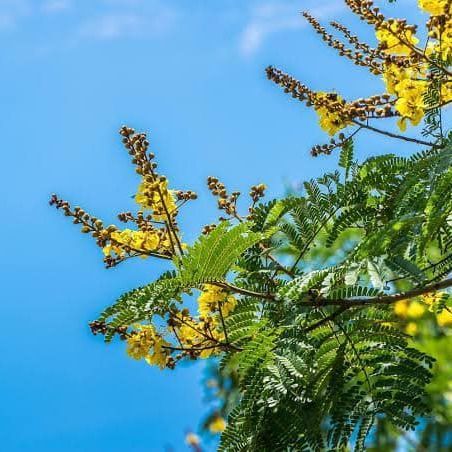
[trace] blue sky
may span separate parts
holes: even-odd
[[[116,132],[123,123],[148,132],[161,169],[176,188],[197,190],[201,198],[184,211],[181,217],[186,239],[191,241],[205,224],[216,220],[215,205],[204,186],[207,175],[217,175],[229,187],[246,193],[248,186],[265,181],[273,197],[284,192],[285,187],[334,167],[337,157],[312,159],[308,154],[311,145],[328,140],[317,126],[314,113],[296,103],[265,79],[264,68],[270,63],[292,73],[317,90],[339,90],[352,99],[380,90],[380,80],[336,57],[303,22],[297,11],[308,9],[324,21],[335,18],[357,28],[363,36],[371,36],[337,0],[269,0],[263,1],[215,0],[0,0],[2,178],[2,273],[0,389],[0,442],[2,451],[77,451],[96,452],[186,450],[183,440],[186,430],[196,428],[205,409],[201,387],[202,364],[182,367],[173,372],[161,372],[126,357],[123,344],[104,345],[101,339],[90,336],[87,323],[123,291],[153,280],[165,267],[159,262],[137,260],[108,271],[103,268],[101,254],[92,241],[46,203],[52,191],[111,223],[117,212],[134,208],[131,198],[138,182]],[[385,152],[406,153],[409,149],[384,140],[367,141],[363,136],[358,157]],[[402,15],[413,11],[408,0],[399,4]]]

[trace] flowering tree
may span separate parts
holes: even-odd
[[[305,183],[303,193],[264,202],[265,185],[251,186],[249,210],[240,213],[237,203],[240,192],[229,192],[217,177],[209,177],[207,183],[223,214],[217,223],[206,226],[194,245],[183,244],[177,218],[182,206],[197,198],[195,192],[170,189],[167,178],[160,174],[146,135],[124,126],[119,133],[141,180],[135,199],[141,210],[118,214],[118,219],[132,227],[105,226],[102,221],[54,195],[50,202],[81,226],[82,232],[92,235],[103,251],[107,268],[134,257],[166,259],[172,268],[150,284],[124,294],[89,325],[94,334],[103,334],[107,343],[117,336],[126,341],[129,356],[169,370],[181,361],[219,356],[222,368],[233,369],[239,396],[226,421],[220,415],[211,420],[211,431],[222,431],[220,450],[339,450],[351,443],[356,450],[363,450],[373,425],[385,423],[401,430],[410,430],[428,410],[426,387],[432,378],[433,358],[413,346],[408,337],[417,333],[417,325],[404,319],[421,317],[428,307],[436,316],[436,327],[442,330],[452,325],[449,290],[452,285],[452,196],[452,134],[448,134],[442,111],[452,100],[452,39],[451,2],[446,0],[419,0],[419,6],[430,15],[426,24],[428,40],[421,44],[416,36],[417,28],[404,20],[387,18],[368,0],[344,0],[353,13],[376,30],[377,48],[360,41],[348,28],[334,21],[330,24],[343,39],[334,38],[308,12],[303,14],[323,40],[345,57],[384,80],[384,93],[348,102],[337,93],[317,92],[275,67],[267,68],[268,78],[319,114],[320,127],[333,137],[329,144],[313,146],[313,156],[340,149],[339,169]],[[366,131],[411,143],[417,152],[407,158],[384,155],[357,162],[354,156],[353,136]],[[198,294],[198,312],[193,312],[184,304],[184,294]],[[405,135],[406,129],[425,120],[422,136]],[[380,128],[379,123],[396,118],[400,133]],[[191,437],[193,448],[200,448]]]

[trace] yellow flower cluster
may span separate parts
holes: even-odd
[[[114,252],[118,256],[122,256],[126,253],[123,247],[127,247],[132,250],[148,252],[157,251],[171,250],[171,244],[166,234],[159,230],[146,231],[125,229],[124,230],[112,232],[110,236],[111,238],[110,243],[103,248],[104,255],[109,256]],[[147,258],[146,254],[142,254],[140,257]]]
[[[386,63],[384,67],[383,78],[388,94],[394,94],[397,98],[395,104],[395,108],[401,116],[398,122],[398,126],[402,131],[406,130],[406,121],[409,120],[412,125],[418,125],[424,115],[424,96],[428,88],[428,83],[421,78],[425,73],[425,69],[421,67],[413,68],[402,68],[396,64],[392,63]]]
[[[166,178],[160,178],[151,182],[145,179],[142,182],[139,186],[137,193],[134,200],[145,210],[152,210],[154,220],[161,221],[166,219],[166,213],[174,215],[177,209],[174,196],[174,191],[168,189],[168,182]]]
[[[428,83],[423,80],[418,80],[404,79],[397,84],[395,88],[398,98],[395,104],[395,108],[401,116],[398,122],[398,125],[401,131],[406,131],[406,121],[409,120],[413,126],[417,126],[424,116],[424,111],[425,105],[423,100],[428,88]]]
[[[134,359],[139,360],[144,358],[150,365],[156,365],[162,369],[165,367],[169,353],[165,346],[170,345],[155,330],[154,326],[150,325],[135,325],[136,331],[129,336],[127,340],[127,354]]]
[[[198,311],[201,317],[206,317],[218,311],[220,305],[223,316],[227,316],[236,306],[236,299],[234,296],[230,295],[220,287],[209,284],[204,284],[202,293],[198,298]]]
[[[218,349],[214,346],[219,342],[221,342],[225,339],[223,333],[218,330],[218,324],[215,323],[211,317],[200,319],[195,319],[186,317],[184,321],[178,328],[177,332],[178,338],[184,348],[199,349],[198,357],[203,358],[207,358],[218,353]]]
[[[410,301],[406,300],[402,300],[395,303],[394,307],[394,311],[396,315],[402,318],[407,319],[416,320],[422,317],[426,310],[422,303],[416,300]],[[418,331],[418,326],[414,321],[409,321],[405,328],[405,332],[410,335],[415,335]]]
[[[404,318],[417,319],[421,318],[424,314],[426,310],[422,303],[416,300],[410,302],[407,300],[402,300],[394,303],[394,311],[397,316]]]
[[[396,96],[395,109],[401,116],[398,122],[399,129],[405,132],[408,120],[412,125],[418,125],[425,113],[424,97],[428,89],[427,73],[428,63],[425,59],[408,68],[396,61],[387,61],[383,66],[383,79],[385,83],[387,92]],[[421,51],[414,48],[419,41],[414,35],[414,28],[406,25],[403,21],[389,20],[381,23],[376,29],[376,36],[380,43],[380,48],[386,53],[394,56],[401,55],[418,57]],[[439,56],[446,61],[452,53],[452,24],[450,20],[442,20],[436,19],[429,26],[429,40],[425,53],[428,59],[434,54]],[[419,7],[433,16],[445,15],[450,16],[452,7],[450,0],[419,0]],[[452,99],[452,83],[448,81],[441,85],[441,104],[446,103]]]
[[[414,126],[419,124],[423,117],[425,112],[425,108],[424,97],[428,89],[428,82],[422,79],[426,72],[422,67],[414,68],[400,68],[397,64],[390,63],[385,65],[385,69],[382,77],[388,93],[396,95],[397,99],[395,103],[395,108],[401,116],[398,122],[398,126],[402,131],[406,130],[406,123],[408,119]],[[447,81],[441,85],[441,103],[446,103],[452,100],[452,82]]]
[[[401,318],[409,320],[405,328],[406,333],[412,335],[416,334],[418,331],[418,325],[413,321],[422,318],[426,311],[425,305],[429,306],[429,311],[434,312],[437,305],[443,298],[443,292],[433,292],[431,293],[425,294],[418,298],[410,301],[406,300],[402,300],[395,303],[393,308],[396,315]],[[441,327],[448,327],[452,326],[452,313],[448,309],[444,309],[436,315],[437,324]]]
[[[325,131],[331,136],[335,134],[340,130],[346,127],[350,123],[344,117],[343,111],[339,106],[342,102],[342,98],[339,96],[337,96],[337,101],[334,102],[336,108],[328,107],[321,102],[319,105],[314,105],[314,108],[317,113],[319,117],[319,123],[321,128]],[[320,101],[328,101],[329,93],[321,92],[316,92],[316,98]]]
[[[396,22],[388,23],[390,22],[383,22],[376,31],[376,36],[385,53],[397,55],[408,55],[412,52],[411,47],[416,45],[419,41],[414,35],[412,30],[401,26]]]
[[[236,307],[236,299],[221,288],[210,284],[204,284],[202,292],[198,299],[198,308],[199,318],[196,319],[186,316],[178,327],[177,334],[179,340],[183,346],[189,348],[200,349],[199,356],[202,358],[207,358],[217,353],[219,348],[214,346],[219,342],[224,342],[225,338],[221,320],[219,307],[221,307],[221,314],[224,318]]]
[[[450,12],[451,4],[450,0],[419,0],[418,4],[421,9],[430,14],[434,16],[442,15]]]

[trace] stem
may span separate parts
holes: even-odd
[[[217,286],[223,288],[242,295],[258,298],[270,300],[276,300],[276,294],[257,292],[245,289],[231,284],[227,282],[223,282],[214,281],[208,283]]]
[[[206,334],[202,331],[194,327],[194,326],[187,322],[186,321],[175,314],[173,314],[175,318],[181,322],[182,323],[189,327],[202,336],[207,339],[215,342],[219,342],[216,339]]]
[[[341,306],[341,307],[332,313],[328,316],[324,317],[318,321],[310,325],[306,328],[302,330],[302,333],[306,333],[311,331],[319,327],[325,323],[327,323],[333,320],[341,314],[346,310],[349,308],[346,306]]]
[[[218,302],[218,305],[219,313],[223,329],[226,343],[229,345],[229,341],[226,327],[225,323],[224,318],[221,307],[221,302]]]
[[[110,241],[117,244],[119,246],[126,247],[132,251],[134,251],[140,255],[146,255],[160,258],[162,259],[171,260],[170,256],[165,255],[155,252],[150,251],[142,250],[132,247],[131,246],[122,244],[122,243],[110,238]]]
[[[434,146],[434,143],[429,142],[415,138],[407,137],[387,131],[376,128],[367,124],[365,124],[353,119],[352,122],[361,127],[389,137],[399,139],[405,141],[414,143],[431,147],[432,146]]]
[[[295,273],[289,269],[288,269],[281,264],[278,260],[269,253],[264,255],[269,259],[276,265],[277,269],[281,271],[286,274],[292,278],[295,276]],[[266,252],[270,250],[267,248],[262,244],[259,244],[260,247],[263,252],[264,253],[268,253]]]
[[[427,285],[426,286],[399,293],[374,297],[364,298],[325,299],[316,300],[314,301],[301,303],[302,306],[322,307],[325,306],[339,306],[352,307],[374,305],[382,305],[391,304],[401,300],[410,299],[420,295],[444,289],[452,286],[452,277],[445,280]],[[252,291],[238,287],[226,282],[221,282],[213,281],[208,283],[228,290],[236,293],[252,297],[273,301],[277,301],[276,294],[270,293],[262,293]]]
[[[319,233],[331,219],[336,213],[339,209],[341,207],[337,207],[328,217],[319,227],[305,245],[304,247],[295,261],[290,270],[293,273],[297,265],[303,256],[309,248],[311,244],[315,239]]]
[[[164,222],[165,225],[170,243],[173,254],[175,255],[176,253],[175,247],[173,241],[171,234],[171,231],[167,221]]]
[[[228,347],[228,344],[223,344],[217,343],[217,344],[200,347],[195,347],[187,348],[189,347],[184,347],[166,346],[162,345],[162,348],[168,349],[174,351],[199,351],[216,348],[224,347]]]

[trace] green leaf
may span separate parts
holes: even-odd
[[[348,139],[342,146],[339,158],[339,166],[345,169],[345,177],[347,181],[350,169],[353,163],[354,153],[354,144],[352,139]]]
[[[252,223],[246,222],[229,228],[229,222],[223,222],[209,234],[201,236],[195,244],[187,249],[186,253],[182,258],[180,262],[176,262],[179,268],[179,278],[183,284],[195,286],[206,282],[223,280],[232,266],[243,253],[249,248],[273,234],[275,230],[271,230],[266,233],[252,232]]]

